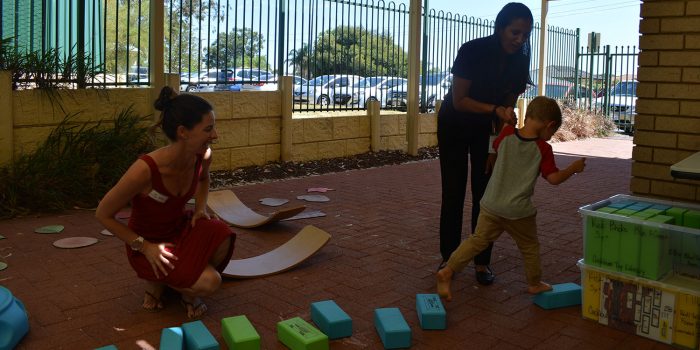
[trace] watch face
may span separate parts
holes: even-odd
[[[131,249],[135,251],[139,251],[142,248],[143,244],[143,239],[142,237],[138,237],[138,238],[131,242],[130,245]]]

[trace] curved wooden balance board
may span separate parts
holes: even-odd
[[[253,228],[295,216],[305,210],[305,206],[299,206],[274,212],[269,216],[262,215],[255,212],[248,207],[230,190],[210,191],[207,203],[209,208],[221,219],[230,225],[242,228]]]
[[[331,238],[330,234],[312,225],[308,225],[287,242],[273,250],[261,255],[245,259],[231,260],[223,272],[223,276],[237,278],[250,278],[266,276],[286,271],[298,265],[310,257],[323,247]]]

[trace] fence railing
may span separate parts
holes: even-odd
[[[352,109],[364,109],[368,101],[379,100],[382,108],[405,108],[407,100],[408,56],[408,10],[406,5],[383,0],[165,0],[164,47],[165,72],[181,74],[181,90],[275,90],[280,74],[294,76],[294,109],[298,111]],[[49,80],[65,80],[68,86],[149,86],[149,8],[150,0],[14,0],[2,2],[0,8],[0,37],[10,39],[2,50],[38,52],[38,57],[51,57],[43,67],[50,72],[43,77]],[[588,55],[578,52],[580,33],[576,30],[548,27],[546,95],[606,113],[617,107],[598,102],[600,91],[610,91],[623,71],[636,71],[636,53],[615,51]],[[450,70],[458,49],[464,42],[493,33],[493,21],[428,8],[423,17],[423,45],[419,104],[423,110],[431,110],[450,88],[451,80]],[[539,66],[539,24],[535,24],[531,37],[531,76],[536,86]],[[37,77],[26,73],[22,78],[27,88],[35,84]],[[524,96],[533,97],[538,89],[533,85]]]

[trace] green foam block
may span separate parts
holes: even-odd
[[[298,317],[294,317],[277,323],[277,336],[280,341],[281,342],[292,350],[329,350],[329,341],[327,336],[304,320]]]
[[[683,226],[683,219],[684,213],[688,210],[684,208],[673,207],[666,210],[666,215],[673,217],[675,222],[675,225]]]
[[[597,266],[601,266],[602,262],[602,246],[603,238],[607,236],[607,221],[609,220],[592,216],[586,217],[586,222],[584,246],[584,260],[586,264]]]
[[[259,350],[261,339],[259,335],[254,327],[245,315],[241,315],[222,319],[221,323],[222,327],[222,336],[229,349],[234,350]]]
[[[672,260],[669,254],[670,244],[670,235],[668,230],[662,229],[649,225],[642,225],[640,235],[640,253],[639,276],[645,278],[653,280],[659,280],[669,272],[672,264]],[[665,215],[657,215],[646,220],[655,223],[673,224],[675,218]]]

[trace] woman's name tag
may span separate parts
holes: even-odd
[[[155,190],[152,190],[149,194],[148,196],[156,201],[160,203],[165,203],[168,199],[168,197],[160,193]]]

